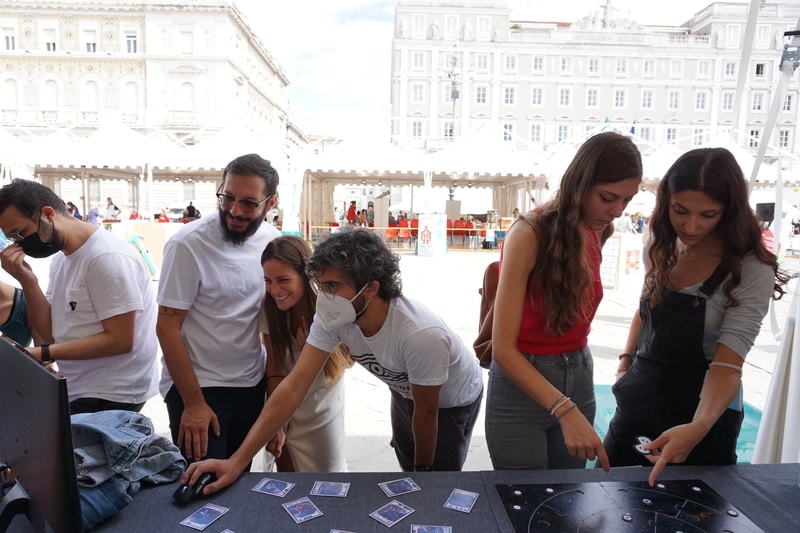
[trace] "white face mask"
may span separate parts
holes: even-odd
[[[351,300],[335,294],[333,297],[320,291],[317,295],[316,306],[316,312],[321,321],[323,328],[328,331],[340,326],[352,323],[356,320],[357,316],[363,313],[369,303],[369,300],[357,314],[352,303],[367,288],[367,283]]]

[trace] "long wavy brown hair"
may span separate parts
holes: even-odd
[[[588,304],[593,296],[593,275],[586,252],[583,205],[584,198],[596,184],[613,183],[632,178],[642,179],[642,164],[640,152],[630,138],[614,132],[604,132],[591,137],[581,145],[564,174],[556,197],[535,211],[535,229],[539,243],[536,263],[531,275],[532,294],[538,292],[543,294],[542,309],[537,310],[546,316],[545,333],[551,336],[558,336],[569,330],[580,316],[588,317],[591,312]]]
[[[296,305],[310,312],[309,327],[312,321],[316,302],[316,292],[310,283],[305,269],[312,252],[308,244],[299,237],[289,235],[276,238],[267,245],[261,256],[261,264],[273,259],[280,261],[290,266],[302,277],[304,285],[304,295]],[[292,347],[297,343],[295,332],[290,331],[289,311],[280,311],[271,295],[266,294],[262,306],[267,320],[273,351],[268,357],[280,357],[281,372],[285,374],[288,368],[287,359],[290,355]],[[353,362],[346,347],[339,345],[331,354],[327,361],[323,370],[326,380],[334,381],[340,378],[345,370],[353,366]]]
[[[722,239],[722,256],[720,264],[728,269],[732,278],[722,287],[731,307],[739,304],[732,295],[732,291],[741,281],[741,261],[745,255],[752,252],[760,262],[771,266],[775,274],[774,299],[779,299],[786,293],[783,287],[788,281],[788,276],[779,270],[776,256],[763,245],[760,225],[748,202],[748,191],[744,175],[733,154],[725,148],[698,148],[687,152],[679,157],[667,171],[659,186],[654,210],[649,223],[651,233],[648,253],[650,268],[645,281],[644,297],[649,297],[652,306],[660,303],[669,287],[669,274],[677,262],[677,234],[669,219],[669,206],[672,193],[689,190],[702,192],[726,208],[715,229]]]

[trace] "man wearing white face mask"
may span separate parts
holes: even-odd
[[[472,351],[444,321],[422,304],[402,296],[398,255],[391,252],[381,236],[364,229],[346,229],[332,234],[316,246],[308,266],[308,275],[318,287],[317,313],[304,347],[294,367],[273,393],[240,448],[227,460],[210,460],[192,464],[184,475],[183,482],[193,483],[204,472],[214,472],[218,480],[206,487],[205,494],[210,494],[232,483],[253,457],[290,417],[301,402],[334,348],[341,342],[349,348],[353,359],[388,385],[391,391],[392,444],[403,471],[458,470],[462,468],[480,406],[483,389],[481,370]]]

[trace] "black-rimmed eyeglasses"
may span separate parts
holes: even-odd
[[[229,210],[233,208],[234,204],[238,202],[241,210],[245,213],[252,213],[259,207],[272,198],[273,195],[269,195],[262,200],[257,202],[253,200],[245,199],[237,199],[231,195],[221,192],[222,188],[221,186],[216,193],[216,196],[222,208],[226,210]]]

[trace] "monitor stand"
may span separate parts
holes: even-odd
[[[13,486],[0,500],[0,531],[6,531],[14,517],[19,514],[25,515],[28,511],[30,502],[30,498],[20,483],[15,482]]]

